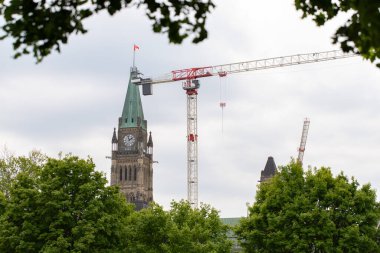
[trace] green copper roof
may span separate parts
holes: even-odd
[[[126,96],[123,108],[122,115],[119,127],[122,128],[138,127],[139,126],[146,130],[147,128],[147,123],[144,119],[143,109],[142,106],[140,94],[139,87],[131,82],[131,80],[137,73],[137,68],[131,68],[131,70],[129,82]]]
[[[225,225],[234,226],[238,224],[239,224],[239,223],[241,219],[241,217],[235,217],[231,218],[220,218],[223,224]]]

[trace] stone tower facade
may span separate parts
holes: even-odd
[[[276,164],[275,163],[273,157],[269,156],[271,157],[268,157],[264,170],[261,171],[261,175],[259,183],[260,182],[264,182],[273,177],[275,174],[277,170]]]
[[[153,143],[151,133],[147,137],[147,122],[144,117],[139,88],[130,81],[137,75],[137,70],[134,66],[131,70],[129,83],[121,117],[119,119],[117,131],[115,127],[112,138],[112,150],[111,181],[111,185],[118,185],[125,196],[127,201],[135,204],[137,211],[147,206],[149,202],[153,201]]]

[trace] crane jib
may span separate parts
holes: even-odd
[[[187,69],[179,70],[172,71],[172,79],[173,81],[188,80],[200,78],[205,77],[213,76],[213,68],[211,67],[202,67],[200,68],[191,68]]]
[[[213,66],[192,68],[172,71],[158,78],[142,78],[143,75],[135,68],[131,82],[137,85],[142,85],[143,95],[152,95],[152,84],[166,83],[178,81],[182,81],[182,88],[186,91],[187,99],[187,170],[188,174],[187,178],[188,186],[188,200],[193,208],[197,208],[198,204],[198,152],[197,99],[199,84],[198,78],[216,76],[223,77],[230,74],[274,68],[327,61],[357,56],[355,53],[347,53],[337,50],[304,54],[300,54],[241,62]],[[310,121],[306,120],[304,126],[300,144],[298,161],[302,163],[306,143],[307,133]],[[223,108],[225,103],[219,104]]]

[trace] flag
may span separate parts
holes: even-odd
[[[133,51],[139,50],[139,46],[138,46],[134,44],[133,50],[135,50]]]

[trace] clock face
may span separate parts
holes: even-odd
[[[123,138],[123,140],[125,145],[129,147],[131,147],[135,142],[135,137],[133,135],[129,134],[127,135]]]

